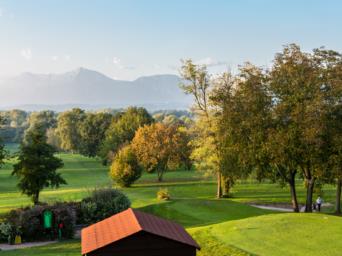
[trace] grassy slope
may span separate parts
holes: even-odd
[[[203,241],[204,251],[201,255],[210,255],[209,251],[215,249],[221,253],[218,255],[231,255],[223,253],[227,250],[238,248],[242,250],[240,255],[250,255],[246,252],[257,255],[273,256],[292,255],[303,255],[322,256],[341,255],[342,247],[342,232],[341,234],[342,225],[341,218],[323,214],[283,214],[267,215],[227,222],[207,227],[197,228],[189,230],[199,242]],[[211,241],[215,246],[208,248],[206,241]],[[239,255],[238,253],[232,255]]]
[[[254,208],[240,202],[288,202],[289,198],[287,187],[283,189],[274,184],[264,184],[250,183],[238,184],[234,189],[234,199],[215,200],[213,196],[215,192],[215,185],[213,181],[203,179],[197,172],[172,172],[165,175],[165,181],[161,184],[155,182],[155,175],[145,174],[134,187],[124,190],[131,200],[134,207],[178,222],[187,227],[203,247],[199,255],[203,256],[216,255],[250,255],[248,252],[264,255],[276,255],[278,245],[287,250],[287,255],[292,252],[298,251],[305,255],[311,247],[318,251],[327,241],[322,244],[320,238],[317,234],[319,230],[327,229],[325,237],[339,241],[332,246],[328,245],[331,250],[324,250],[328,253],[340,248],[341,241],[340,237],[335,231],[342,228],[337,217],[321,215],[268,214],[273,212]],[[77,155],[70,155],[62,154],[61,157],[65,163],[65,167],[60,171],[69,183],[58,190],[47,189],[42,194],[42,199],[46,201],[67,200],[78,200],[87,195],[88,190],[96,186],[103,186],[109,184],[107,168],[102,167],[97,161]],[[29,199],[17,192],[15,185],[16,179],[10,176],[11,168],[10,161],[0,172],[0,212],[5,212],[12,208],[31,203]],[[69,242],[41,247],[8,252],[0,252],[0,255],[42,255],[47,256],[56,254],[69,256],[80,255],[80,248],[79,241],[75,240]],[[156,200],[156,193],[161,186],[166,186],[171,193],[172,201],[168,202],[160,202]],[[333,187],[326,189],[327,198],[333,197]],[[299,184],[299,196],[303,201],[304,190]],[[295,237],[296,243],[292,246],[287,242]],[[298,243],[302,245],[303,249],[299,249]],[[321,255],[335,255],[337,254],[322,254]]]
[[[192,198],[211,199],[215,194],[215,185],[213,181],[203,179],[199,173],[195,172],[170,172],[165,175],[165,182],[161,184],[155,183],[155,174],[145,174],[134,187],[126,190],[133,202],[133,207],[141,207],[156,203],[155,196],[157,190],[163,186],[167,186],[170,191],[172,196],[178,198]],[[57,190],[47,189],[42,192],[41,197],[42,201],[79,200],[86,196],[89,190],[96,186],[102,186],[111,185],[108,176],[108,168],[101,165],[98,161],[77,155],[61,154],[60,156],[63,160],[66,166],[60,171],[69,184]],[[276,184],[245,182],[236,185],[233,190],[234,194],[233,200],[239,202],[248,202],[267,203],[274,202],[289,203],[290,200],[288,188],[281,188]],[[0,171],[0,214],[6,212],[10,209],[30,204],[30,200],[25,196],[20,194],[16,187],[16,178],[11,176],[12,166],[12,162],[9,161]],[[324,198],[326,202],[334,202],[335,191],[333,186],[324,186]],[[305,192],[302,183],[298,182],[297,186],[299,201],[303,204]]]

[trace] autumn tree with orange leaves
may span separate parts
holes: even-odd
[[[174,125],[168,126],[161,123],[155,123],[151,125],[146,125],[138,129],[132,141],[131,145],[140,163],[147,172],[156,172],[158,177],[158,182],[162,181],[164,173],[168,170],[170,166],[174,166],[176,164],[180,164],[184,159],[189,158],[190,150],[187,151],[184,141],[184,134],[180,127]]]

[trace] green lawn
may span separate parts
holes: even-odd
[[[178,171],[166,173],[164,182],[158,183],[154,174],[144,174],[138,182],[131,188],[123,189],[132,202],[133,207],[176,221],[184,225],[200,244],[204,248],[199,252],[199,256],[222,255],[285,255],[284,251],[289,255],[309,255],[311,248],[316,251],[323,247],[328,246],[328,250],[324,249],[320,255],[339,255],[336,250],[342,250],[342,242],[341,237],[336,230],[342,228],[342,220],[338,217],[320,214],[282,214],[256,208],[245,203],[288,203],[290,200],[288,188],[282,188],[277,185],[265,182],[259,183],[252,181],[238,183],[234,188],[233,198],[217,200],[215,198],[215,182],[210,179],[204,179],[200,173],[192,171]],[[95,159],[90,159],[79,155],[65,154],[59,154],[65,164],[61,172],[68,184],[57,190],[45,189],[41,195],[42,201],[50,201],[79,200],[86,196],[92,188],[112,185],[108,176],[108,168],[103,166]],[[10,175],[13,162],[9,161],[0,171],[0,213],[4,213],[13,208],[30,204],[30,200],[18,192],[16,186],[16,178]],[[80,247],[78,239],[71,241],[42,247],[5,252],[0,252],[0,255],[41,255],[45,256],[54,255],[65,255],[72,256],[80,255]],[[167,187],[171,195],[172,200],[167,202],[161,202],[156,199],[156,193],[161,187]],[[332,186],[325,186],[325,201],[333,201],[335,191]],[[299,199],[303,204],[305,192],[301,181],[298,181],[298,189]],[[324,230],[324,240],[319,234],[319,230]],[[328,239],[334,241],[331,247]],[[296,239],[291,244],[291,238]],[[12,145],[12,152],[16,148]]]
[[[300,256],[304,255],[319,256],[324,256],[341,255],[342,247],[342,223],[340,217],[331,216],[323,214],[298,214],[291,213],[287,214],[276,214],[266,215],[239,220],[231,221],[210,226],[190,229],[190,233],[204,246],[204,252],[198,255],[210,255],[209,251],[215,250],[221,253],[219,255],[229,255],[230,250],[235,250],[235,255],[259,255],[272,256],[295,255]],[[206,241],[211,241],[208,247]],[[213,252],[212,255],[217,255]]]
[[[161,183],[155,182],[157,177],[153,174],[144,174],[137,184],[130,188],[125,190],[131,199],[134,207],[141,207],[156,203],[156,193],[160,187],[166,187],[170,190],[172,198],[181,199],[188,198],[209,199],[213,199],[215,192],[215,182],[209,179],[204,179],[200,173],[193,171],[178,171],[165,174],[165,182]],[[108,176],[108,168],[101,165],[99,161],[78,155],[66,154],[59,154],[65,164],[64,168],[60,171],[68,183],[57,190],[53,189],[47,189],[42,192],[41,199],[48,202],[68,200],[79,200],[88,194],[92,188],[112,185]],[[288,187],[282,188],[278,185],[265,182],[261,183],[253,181],[237,183],[233,190],[233,200],[237,202],[250,203],[290,203],[290,198]],[[0,214],[14,208],[30,204],[30,200],[25,196],[19,193],[16,186],[16,178],[11,176],[13,161],[8,161],[0,171]],[[335,191],[333,186],[324,186],[324,198],[326,202],[334,202]],[[305,190],[301,181],[297,181],[297,186],[299,202],[304,203]]]

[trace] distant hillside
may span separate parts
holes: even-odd
[[[21,108],[27,110],[37,110],[44,109],[63,110],[72,107],[81,107],[87,109],[93,109],[111,107],[117,108],[132,105],[143,106],[151,110],[160,109],[187,109],[191,103],[191,97],[184,94],[178,86],[180,77],[173,75],[158,75],[143,77],[137,79],[133,81],[126,81],[114,80],[98,72],[82,68],[62,74],[51,74],[43,75],[39,74],[25,73],[18,76],[6,79],[0,82],[0,108]]]

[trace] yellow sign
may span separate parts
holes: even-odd
[[[15,244],[21,244],[22,242],[21,236],[20,235],[16,235],[15,238]]]

